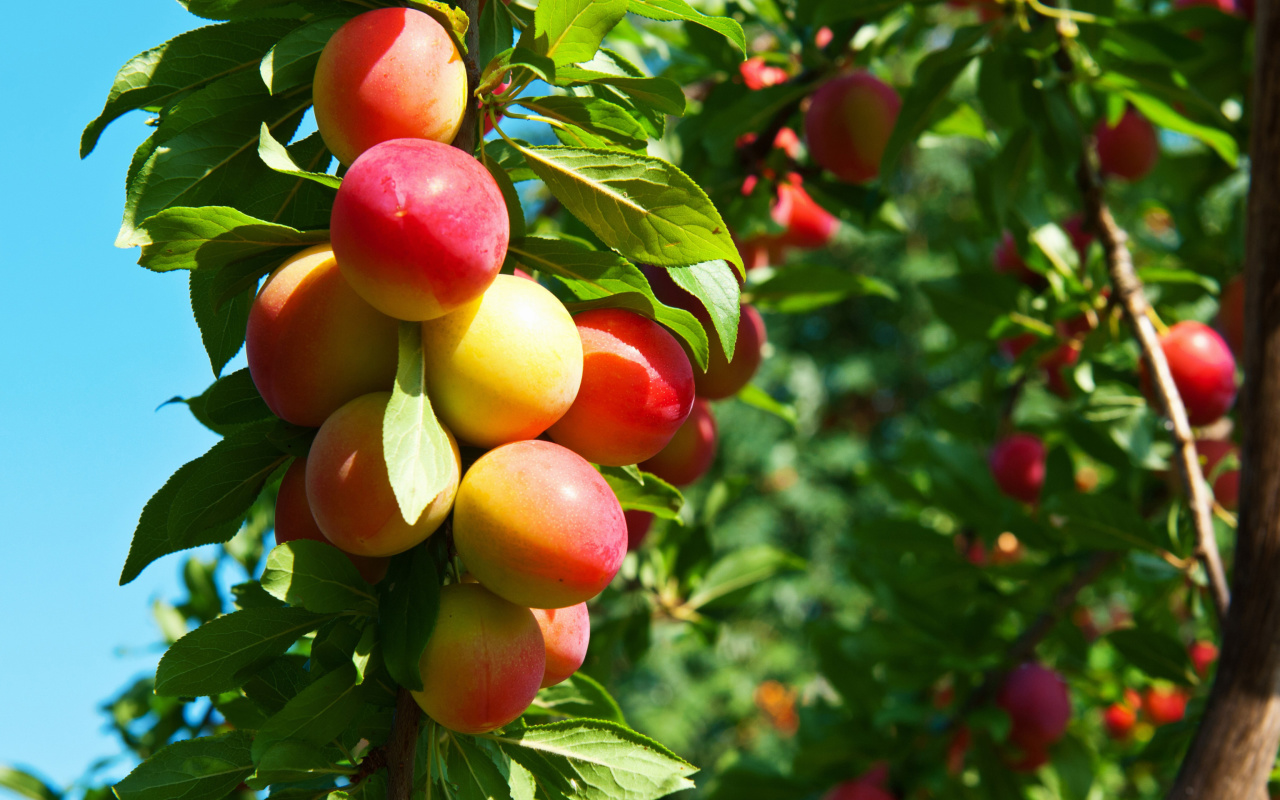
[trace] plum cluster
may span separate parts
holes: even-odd
[[[276,521],[277,542],[305,538],[329,542],[347,554],[368,581],[384,576],[389,557],[419,545],[451,518],[454,547],[469,573],[441,590],[438,619],[420,662],[424,689],[413,694],[424,711],[447,729],[475,734],[506,725],[523,712],[539,689],[563,681],[583,664],[590,628],[586,604],[611,582],[628,550],[628,528],[618,500],[597,467],[637,464],[682,485],[707,469],[715,448],[715,421],[695,393],[722,398],[743,387],[759,363],[765,334],[758,313],[745,307],[735,359],[713,358],[707,371],[695,370],[680,343],[659,324],[626,309],[600,308],[573,316],[551,292],[527,275],[499,274],[508,251],[509,215],[497,182],[473,156],[449,145],[461,126],[467,99],[463,64],[451,36],[430,15],[404,7],[365,12],[339,29],[324,49],[315,76],[315,108],[321,136],[347,169],[333,205],[329,241],[294,255],[267,278],[252,305],[246,339],[250,373],[263,399],[277,416],[296,425],[319,428],[308,455],[292,464],[280,485]],[[404,519],[385,461],[383,423],[396,376],[400,329],[406,322],[420,327],[427,392],[452,449],[452,478],[415,521]],[[664,289],[675,303],[698,305],[672,284]],[[465,470],[460,444],[480,453]]]

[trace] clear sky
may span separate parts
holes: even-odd
[[[177,555],[154,564],[129,588],[116,585],[137,517],[147,499],[177,467],[205,451],[214,439],[180,405],[155,410],[169,396],[198,394],[213,378],[187,303],[185,274],[154,275],[136,265],[136,253],[112,247],[121,214],[124,177],[130,154],[147,133],[143,115],[128,116],[109,129],[95,153],[82,163],[77,156],[80,131],[100,110],[115,72],[129,57],[200,23],[173,0],[72,0],[7,4],[0,35],[3,165],[4,189],[0,196],[7,241],[0,249],[0,342],[0,507],[7,565],[0,589],[0,761],[26,765],[61,786],[73,782],[92,761],[121,751],[104,732],[99,704],[136,676],[155,669],[159,637],[148,612],[152,597],[178,597]]]

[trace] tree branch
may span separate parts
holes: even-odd
[[[388,800],[409,800],[414,785],[416,746],[422,712],[409,691],[401,686],[398,691],[392,732],[386,747],[386,763],[388,771]]]
[[[1219,620],[1225,619],[1230,600],[1230,594],[1213,527],[1211,494],[1203,476],[1193,434],[1182,400],[1174,382],[1156,330],[1149,315],[1150,309],[1141,280],[1137,276],[1127,244],[1129,236],[1116,223],[1106,203],[1101,183],[1093,166],[1093,143],[1088,140],[1077,178],[1083,197],[1086,226],[1098,235],[1103,247],[1116,301],[1125,309],[1148,369],[1161,409],[1171,422],[1175,448],[1175,464],[1192,513],[1196,540],[1195,556],[1203,565],[1209,581],[1210,591]]]
[[[1243,436],[1240,507],[1232,586],[1234,597],[1223,631],[1222,654],[1204,716],[1169,797],[1179,800],[1229,798],[1263,800],[1280,739],[1280,584],[1280,447],[1280,307],[1280,187],[1274,177],[1280,172],[1280,16],[1271,0],[1261,0],[1256,20],[1250,142],[1252,180],[1249,194],[1246,231],[1244,385],[1240,396]]]
[[[479,84],[480,70],[476,60],[476,54],[479,49],[479,0],[460,0],[458,5],[466,13],[469,23],[465,38],[467,53],[464,58],[467,77],[466,104],[460,129],[452,144],[457,148],[469,154],[474,153],[479,139],[479,122],[478,107],[475,92]]]

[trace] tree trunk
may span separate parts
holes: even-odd
[[[1280,296],[1276,295],[1280,282],[1280,16],[1273,13],[1272,0],[1258,2],[1251,133],[1252,175],[1247,217],[1244,384],[1241,395],[1242,451],[1241,505],[1230,610],[1224,627],[1221,659],[1205,715],[1170,796],[1171,800],[1243,798],[1263,800],[1280,741]]]

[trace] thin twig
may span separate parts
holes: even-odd
[[[1141,281],[1137,276],[1129,249],[1127,233],[1117,224],[1106,203],[1101,182],[1094,168],[1094,144],[1090,138],[1086,143],[1082,163],[1077,176],[1083,198],[1086,229],[1093,231],[1102,243],[1115,298],[1126,311],[1135,337],[1139,344],[1161,408],[1171,423],[1176,453],[1175,462],[1192,514],[1196,540],[1195,556],[1203,565],[1209,581],[1210,591],[1219,620],[1225,619],[1230,600],[1228,584],[1215,537],[1212,515],[1213,500],[1203,476],[1193,434],[1184,405],[1170,371]]]

